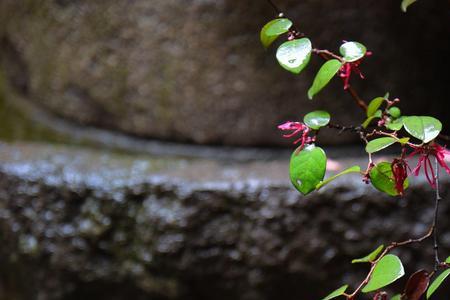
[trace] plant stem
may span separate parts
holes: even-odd
[[[283,13],[278,7],[272,0],[267,0],[267,1],[272,7],[276,12],[278,17],[279,16],[285,15]]]
[[[433,225],[434,229],[433,231],[434,241],[434,245],[435,263],[434,270],[437,271],[441,263],[439,258],[438,247],[438,232],[437,228],[438,224],[439,209],[439,205],[442,198],[441,199],[439,188],[440,190],[439,173],[439,164],[437,158],[435,158],[435,164],[436,168],[435,177],[435,185],[436,190],[435,199],[435,205],[434,214]]]
[[[358,106],[365,112],[366,112],[368,107],[366,103],[362,100],[354,89],[353,87],[349,86],[347,89],[348,92],[352,97]]]

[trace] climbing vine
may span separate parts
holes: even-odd
[[[360,174],[363,182],[391,196],[403,196],[409,185],[408,177],[417,176],[423,172],[431,188],[435,190],[435,208],[432,223],[425,235],[400,242],[393,242],[387,246],[381,245],[365,257],[353,260],[352,263],[363,263],[368,265],[368,274],[353,291],[349,291],[349,285],[344,285],[327,296],[322,300],[328,300],[340,297],[351,300],[362,294],[368,294],[375,300],[418,300],[425,295],[428,300],[450,274],[450,257],[441,262],[439,256],[437,228],[439,205],[441,198],[439,191],[439,173],[442,168],[450,175],[450,168],[446,163],[446,158],[450,153],[438,140],[449,140],[441,132],[443,123],[431,116],[411,116],[403,115],[399,107],[400,99],[391,97],[389,93],[381,95],[366,103],[352,86],[351,82],[356,78],[365,79],[361,69],[363,64],[372,54],[363,43],[355,41],[344,41],[336,53],[329,50],[316,48],[314,44],[277,6],[272,0],[267,1],[276,11],[276,18],[267,23],[260,32],[260,38],[264,47],[268,48],[280,37],[286,38],[276,50],[276,58],[282,68],[294,74],[300,74],[308,65],[313,56],[318,56],[325,61],[318,71],[307,93],[310,100],[323,90],[333,78],[338,77],[342,79],[344,89],[363,112],[364,121],[354,126],[345,126],[333,123],[331,115],[326,111],[314,111],[305,115],[302,120],[287,121],[278,126],[285,138],[291,139],[297,147],[291,155],[289,171],[292,184],[301,194],[306,195],[321,188],[338,177],[351,173]],[[318,133],[328,129],[353,132],[359,137],[365,148],[368,158],[367,168],[363,170],[358,166],[353,166],[338,174],[325,179],[327,159],[325,151],[316,144]],[[393,249],[423,242],[431,237],[434,241],[434,265],[432,270],[419,270],[410,276],[402,293],[390,296],[383,289],[405,275],[404,267],[399,257],[391,253]],[[393,160],[374,163],[373,157],[376,153],[397,144],[400,151]],[[417,0],[402,0],[401,7],[404,12]],[[417,159],[417,165],[410,165],[413,158]]]

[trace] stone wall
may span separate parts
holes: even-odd
[[[265,162],[230,163],[208,160],[165,159],[152,157],[109,154],[89,150],[31,144],[0,144],[0,278],[0,299],[10,300],[133,299],[226,300],[232,299],[269,300],[320,299],[344,282],[354,284],[362,278],[367,268],[350,264],[351,259],[363,256],[379,245],[424,234],[433,215],[433,193],[423,178],[415,181],[404,200],[384,196],[352,176],[342,178],[308,197],[301,197],[288,183],[285,160]],[[432,245],[431,241],[419,247],[403,248],[400,254],[408,272],[433,265]],[[443,201],[439,226],[442,256],[448,255],[450,246],[449,201]],[[364,164],[363,160],[340,160],[343,165]],[[445,180],[442,187],[444,199],[448,199],[449,181]],[[443,287],[441,298],[449,292]]]
[[[1,4],[0,32],[3,67],[11,84],[29,99],[56,115],[80,124],[97,126],[142,137],[205,144],[248,145],[279,145],[283,143],[274,125],[288,119],[294,119],[313,109],[326,108],[334,114],[336,121],[344,124],[353,123],[359,111],[342,91],[342,84],[337,80],[313,102],[306,99],[306,91],[320,63],[318,59],[300,76],[289,75],[278,67],[272,51],[264,51],[257,40],[260,27],[274,15],[266,2],[223,0],[219,1],[141,0],[126,1],[102,0],[32,0],[26,1],[4,0]],[[399,11],[399,1],[386,0],[380,1],[297,1],[279,0],[279,6],[292,9],[292,17],[319,47],[336,50],[341,40],[360,40],[375,54],[361,67],[371,83],[356,83],[366,100],[388,92],[403,99],[410,113],[434,113],[445,121],[449,113],[441,109],[449,95],[445,83],[450,60],[449,55],[450,45],[448,21],[450,13],[448,0],[424,1],[413,6],[407,16]],[[336,137],[330,133],[322,140],[330,144],[340,144],[352,141],[352,136]]]

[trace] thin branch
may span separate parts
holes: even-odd
[[[278,17],[279,15],[280,17],[284,15],[284,14],[272,0],[267,0],[267,1],[272,7],[276,12]]]
[[[435,158],[435,164],[436,168],[435,175],[435,189],[436,187],[435,203],[434,216],[433,220],[434,234],[433,233],[434,239],[434,244],[435,264],[434,269],[436,272],[441,264],[439,257],[438,248],[438,232],[437,228],[438,224],[439,209],[439,205],[442,198],[441,199],[439,188],[440,188],[439,175],[439,165],[438,160],[439,159]]]
[[[313,50],[312,48],[312,52],[318,55],[324,59],[325,60],[329,60],[332,58],[336,59],[342,62],[344,62],[343,61],[342,57],[339,56],[328,50],[318,49],[314,48]]]
[[[366,112],[368,107],[367,105],[357,93],[353,87],[349,86],[347,89],[348,92],[352,97],[357,105],[365,112]]]
[[[442,141],[443,140],[447,142],[450,142],[450,136],[442,134],[439,134],[438,139],[439,137]]]

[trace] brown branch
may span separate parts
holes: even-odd
[[[324,59],[325,60],[329,60],[332,58],[336,59],[342,62],[344,62],[343,61],[342,57],[339,56],[328,50],[318,49],[314,48],[313,50],[312,48],[312,52],[318,55]]]
[[[447,142],[450,142],[450,136],[442,134],[439,134],[438,139],[439,137],[442,141],[443,140]]]
[[[267,0],[267,1],[272,7],[276,12],[277,14],[277,16],[282,17],[284,14],[272,0]]]
[[[368,107],[366,103],[362,100],[353,87],[349,86],[346,90],[352,97],[357,105],[365,112],[366,112]]]
[[[437,228],[438,224],[439,206],[441,199],[439,188],[440,188],[439,173],[439,165],[438,160],[439,159],[435,158],[435,164],[436,168],[435,175],[435,185],[436,190],[435,199],[435,205],[433,223],[434,231],[433,229],[434,242],[434,246],[435,262],[434,271],[437,271],[439,267],[441,264],[439,257],[438,248],[438,235]]]

